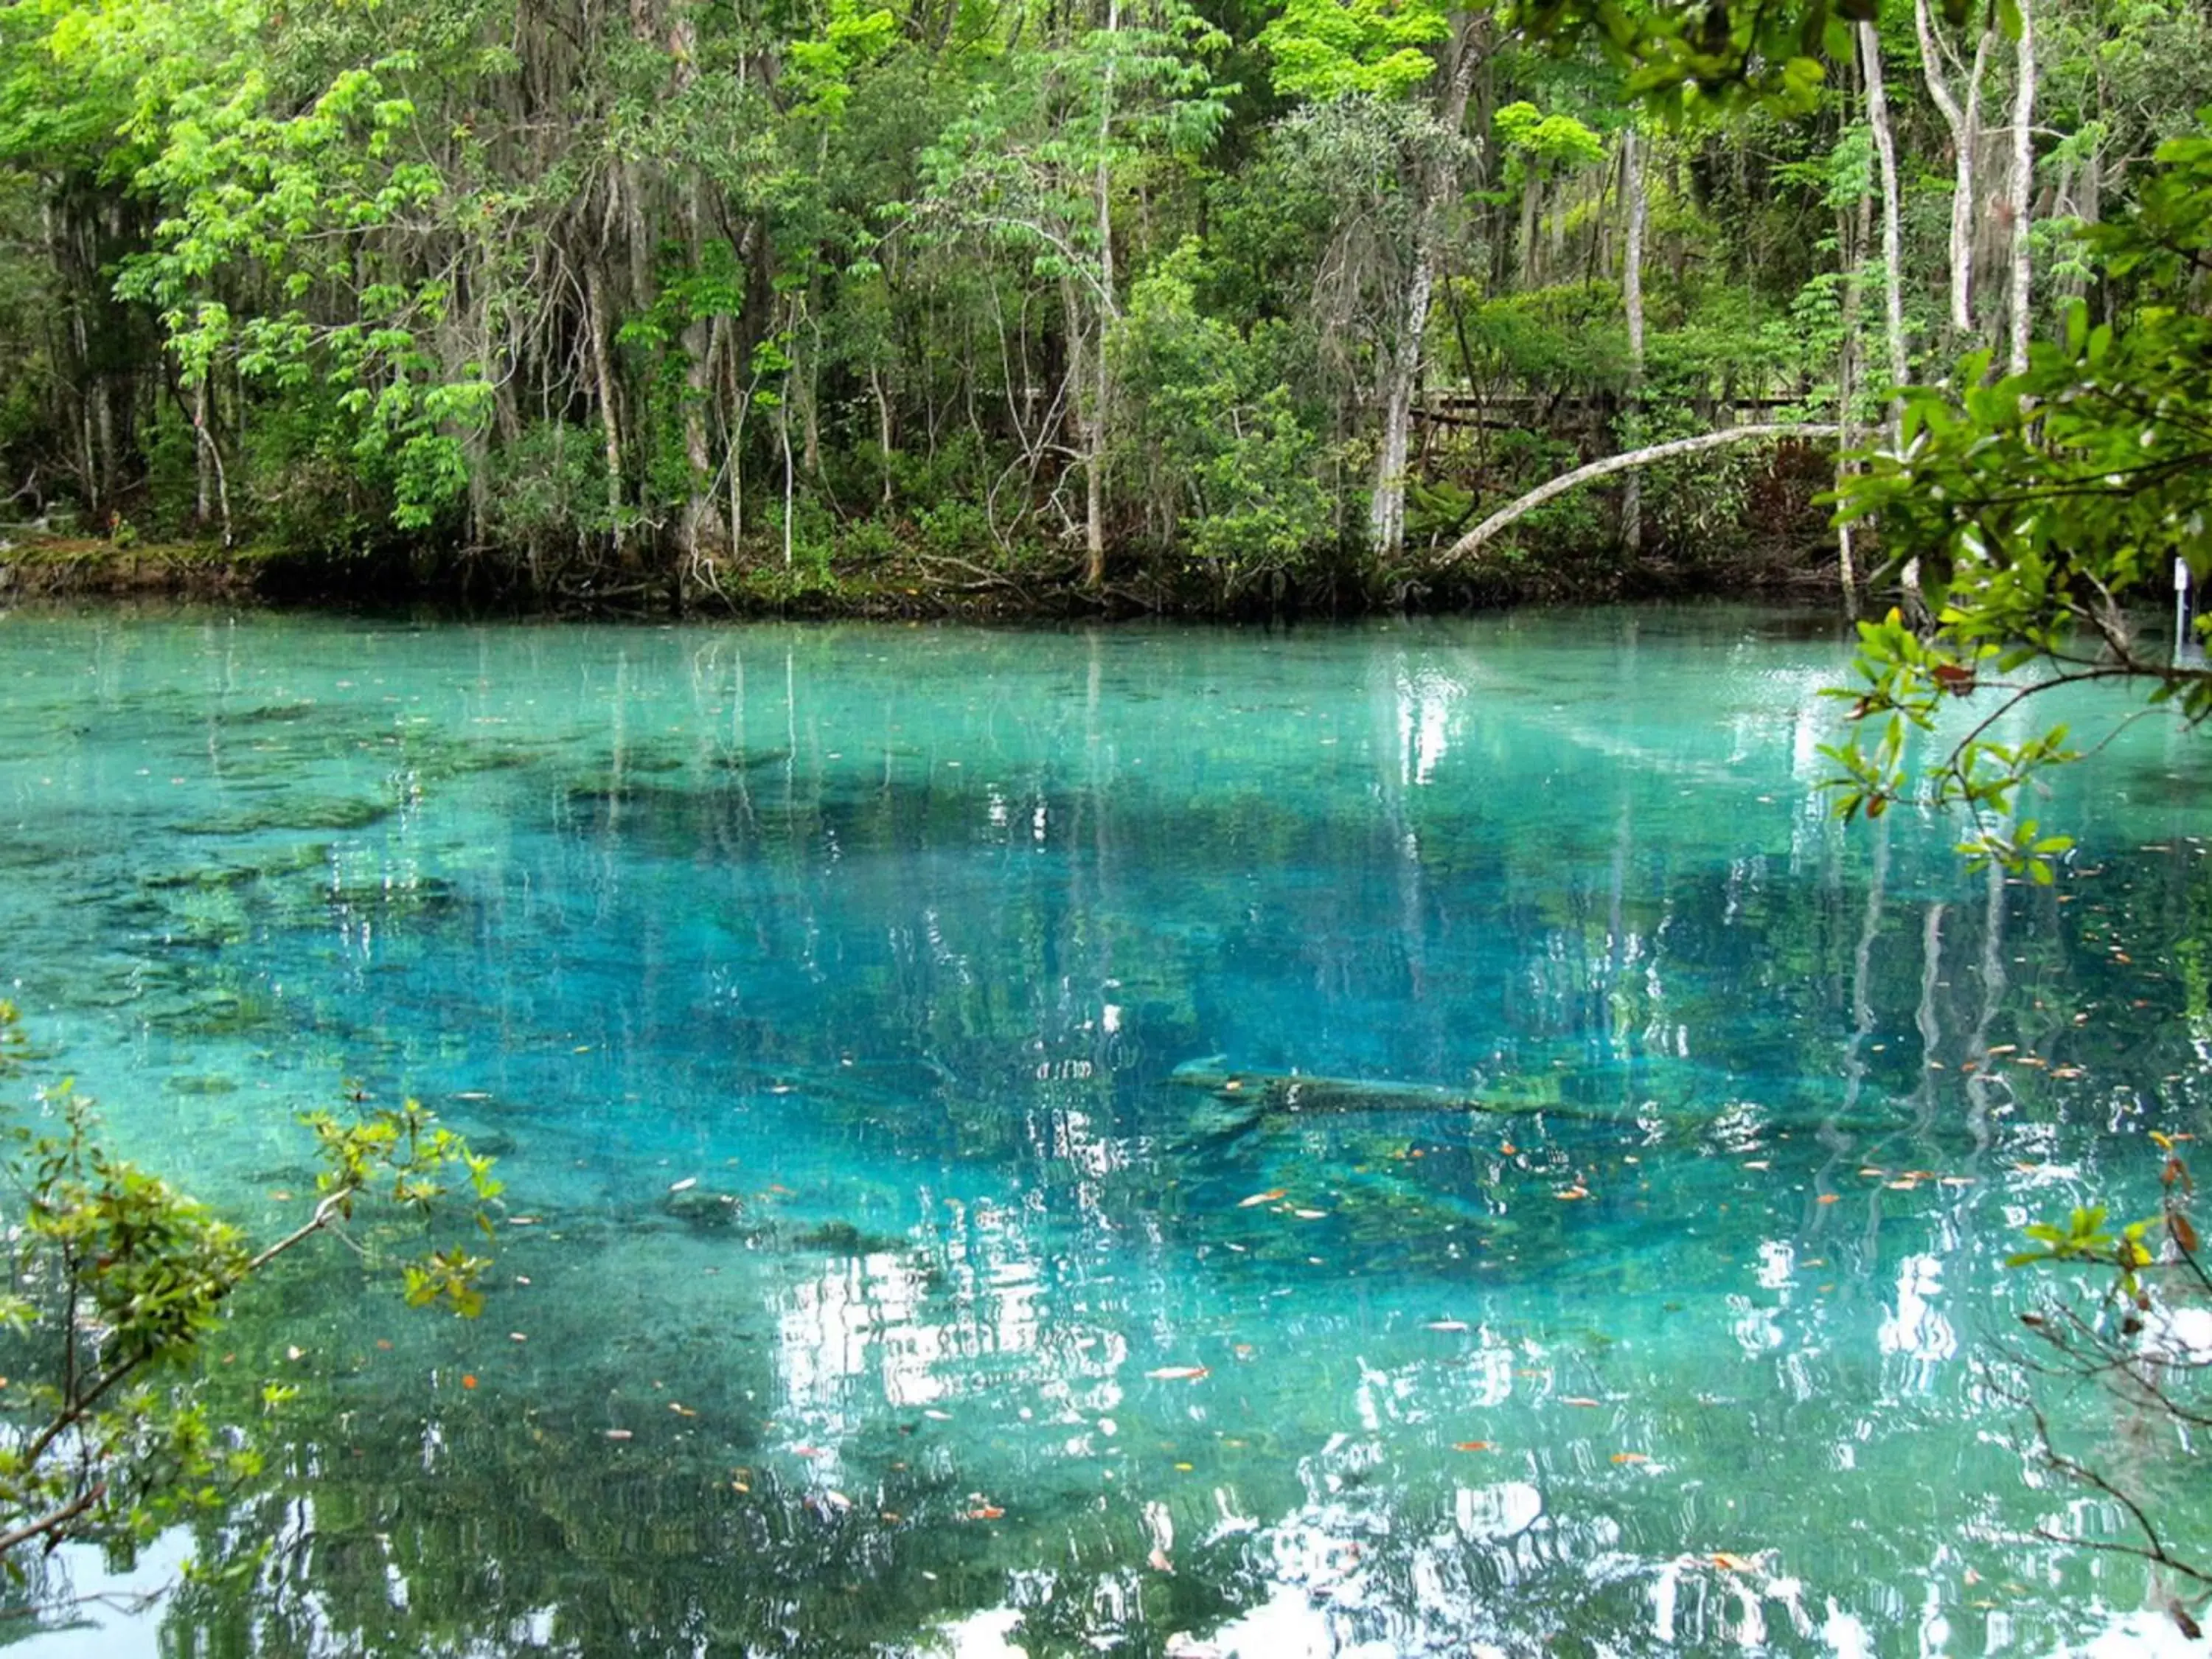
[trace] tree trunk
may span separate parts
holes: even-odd
[[[1994,29],[1985,25],[1978,35],[1971,67],[1964,70],[1963,99],[1954,93],[1939,64],[1940,46],[1928,0],[1916,0],[1916,23],[1926,85],[1953,137],[1954,180],[1948,244],[1950,325],[1960,340],[1976,333],[1972,304],[1977,155],[1980,137],[1980,95]]]
[[[1099,245],[1099,287],[1091,410],[1083,424],[1085,452],[1085,556],[1084,586],[1092,591],[1103,586],[1105,569],[1104,512],[1104,470],[1108,417],[1112,389],[1107,333],[1115,312],[1115,280],[1110,167],[1115,62],[1110,54],[1103,68],[1094,186],[1096,230]],[[1110,40],[1119,33],[1120,0],[1109,0],[1105,29]]]
[[[869,382],[877,410],[881,473],[880,502],[886,511],[892,506],[894,493],[894,430],[891,405],[884,387],[879,364],[872,359],[869,368]]]
[[[211,504],[212,467],[209,457],[209,374],[204,370],[195,380],[191,417],[195,433],[195,470],[196,480],[194,529],[204,533],[210,521]]]
[[[1856,25],[1869,118],[1877,155],[1882,194],[1882,239],[1884,265],[1885,337],[1892,386],[1902,387],[1911,378],[1902,309],[1900,212],[1895,144],[1887,104],[1878,35],[1873,25],[1864,22]],[[1895,443],[1901,406],[1893,398],[1891,408],[1891,438]]]
[[[606,476],[606,500],[611,550],[619,557],[625,541],[623,526],[623,460],[620,423],[611,360],[608,347],[605,311],[596,268],[587,262],[585,268],[587,335],[601,420]]]
[[[1425,332],[1446,209],[1457,192],[1456,150],[1449,147],[1428,171],[1413,228],[1413,260],[1397,338],[1388,355],[1382,397],[1383,427],[1377,453],[1370,516],[1370,547],[1379,559],[1395,559],[1403,551],[1405,485],[1413,401],[1419,378]],[[1437,113],[1439,126],[1455,146],[1474,75],[1484,55],[1473,23],[1462,22],[1457,30]]]
[[[1844,279],[1842,306],[1842,342],[1838,374],[1838,441],[1835,476],[1839,492],[1853,466],[1849,458],[1857,444],[1856,414],[1861,356],[1862,272],[1871,216],[1870,195],[1863,189],[1854,214],[1838,209],[1838,242]],[[1839,576],[1847,618],[1856,620],[1859,606],[1855,550],[1856,524],[1845,522],[1838,525]]]
[[[712,318],[695,314],[687,317],[679,337],[684,362],[684,437],[687,484],[682,535],[685,556],[695,565],[712,553],[719,526],[708,416],[714,398],[714,326]],[[693,181],[682,192],[683,233],[687,256],[696,270],[703,259],[706,238],[705,213],[697,181]]]
[[[2020,33],[2016,44],[2016,86],[2011,117],[2012,154],[2008,191],[2011,241],[2008,368],[2014,374],[2026,371],[2032,322],[2031,208],[2034,156],[2033,128],[2036,69],[2032,0],[2019,0]]]
[[[1623,178],[1627,219],[1623,270],[1623,293],[1630,356],[1626,435],[1632,444],[1642,439],[1642,403],[1645,343],[1645,319],[1642,277],[1644,247],[1648,207],[1644,158],[1632,125],[1623,135]],[[1625,551],[1632,559],[1640,554],[1643,532],[1640,473],[1632,471],[1625,486],[1621,513],[1621,536]]]

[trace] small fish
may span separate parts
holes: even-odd
[[[1163,1366],[1146,1372],[1149,1380],[1165,1381],[1197,1381],[1210,1375],[1210,1368],[1201,1365]]]

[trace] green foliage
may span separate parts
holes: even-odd
[[[0,1345],[10,1378],[0,1393],[0,1563],[20,1573],[14,1549],[76,1537],[123,1540],[145,1538],[183,1509],[217,1503],[224,1487],[259,1467],[241,1425],[217,1424],[193,1384],[190,1367],[234,1293],[297,1246],[351,1219],[364,1203],[426,1217],[459,1180],[478,1205],[499,1194],[490,1164],[414,1102],[344,1119],[323,1112],[307,1119],[323,1158],[313,1212],[292,1231],[256,1251],[240,1231],[155,1176],[115,1157],[100,1142],[92,1103],[65,1080],[44,1091],[41,1103],[59,1130],[41,1135],[20,1127],[7,1176],[16,1194],[9,1291],[0,1297]],[[474,1316],[483,1304],[478,1283],[489,1261],[451,1246],[402,1263],[407,1301]],[[0,1076],[20,1072],[25,1051],[15,1008],[0,1002]]]
[[[1496,134],[1517,161],[1565,167],[1595,165],[1605,156],[1604,143],[1596,132],[1571,115],[1541,112],[1534,104],[1522,100],[1501,107],[1493,117]]]
[[[1927,794],[1974,815],[1976,851],[2048,880],[2048,856],[2065,842],[2002,829],[2020,783],[2043,766],[2072,757],[2062,728],[2009,745],[1986,736],[1996,716],[2052,685],[2106,679],[2137,679],[2195,722],[2212,712],[2212,674],[2148,654],[2135,642],[2125,607],[2166,592],[2177,559],[2202,583],[2212,572],[2206,537],[2212,460],[2212,323],[2192,301],[2200,269],[2212,258],[2212,136],[2200,131],[2163,145],[2134,216],[2090,232],[2087,240],[2108,279],[2127,289],[2130,301],[2112,322],[2093,325],[2083,305],[2070,307],[2062,337],[2033,344],[2025,370],[1991,379],[1986,355],[1967,357],[1951,385],[1909,388],[1903,404],[1902,453],[1875,453],[1844,488],[1839,516],[1851,521],[1878,515],[1891,560],[1918,559],[1935,606],[1934,629],[1924,641],[1899,617],[1863,626],[1852,714],[1862,731],[1839,750],[1838,811],[1878,811],[1908,793],[1903,727],[1929,728],[1948,698],[1993,691],[1999,701],[1932,771]]]
[[[1350,95],[1395,100],[1408,95],[1432,75],[1436,63],[1425,49],[1448,39],[1450,26],[1445,8],[1435,0],[1287,0],[1281,12],[1261,32],[1258,40],[1273,60],[1273,85],[1284,95],[1322,102]]]
[[[1789,4],[1747,4],[1729,0],[1516,0],[1504,9],[1508,20],[1534,37],[1573,49],[1592,40],[1627,71],[1627,89],[1673,114],[1694,117],[1745,101],[1797,113],[1814,107],[1826,81],[1826,63],[1851,59],[1850,25],[1876,16],[1875,0],[1797,0]],[[1957,22],[1969,9],[1963,0],[1946,0],[1943,10]]]
[[[1233,600],[1262,584],[1279,586],[1328,543],[1330,506],[1316,475],[1322,451],[1275,373],[1279,331],[1260,329],[1246,337],[1197,311],[1194,291],[1200,252],[1189,241],[1134,287],[1127,312],[1109,343],[1131,409],[1126,440],[1134,463],[1152,472],[1155,493],[1176,501],[1176,532],[1222,599]]]
[[[880,8],[863,15],[855,0],[831,0],[829,15],[820,35],[791,42],[786,83],[796,96],[794,112],[832,121],[841,117],[853,94],[852,76],[857,70],[883,57],[896,36],[898,22],[890,10]]]

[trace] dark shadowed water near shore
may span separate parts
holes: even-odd
[[[2023,1222],[2095,1194],[2154,1205],[2150,1131],[2207,1127],[2207,756],[2161,717],[2136,722],[2033,811],[2081,847],[2049,890],[1966,870],[1951,824],[1905,813],[1844,831],[1817,794],[1847,653],[1835,628],[1747,610],[1603,611],[1297,631],[414,627],[271,617],[16,615],[0,621],[0,939],[42,1066],[100,1097],[116,1140],[267,1236],[305,1214],[313,1182],[301,1108],[414,1095],[499,1154],[507,1185],[491,1311],[472,1324],[415,1314],[342,1248],[248,1298],[215,1356],[216,1388],[277,1370],[303,1391],[266,1429],[270,1476],[166,1552],[262,1563],[100,1631],[40,1636],[26,1653],[743,1655],[2051,1653],[2141,1612],[2148,1587],[2134,1561],[2034,1542],[2039,1528],[2124,1537],[2122,1517],[2024,1457],[2000,1345],[2046,1279],[2002,1267]],[[2202,1504],[2170,1490],[2170,1446],[2086,1398],[2049,1395],[2055,1426],[2209,1544]],[[2121,706],[2075,704],[2085,739]]]

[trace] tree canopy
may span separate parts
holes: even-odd
[[[1889,399],[1893,382],[1973,386],[1964,356],[2033,339],[2082,353],[2142,307],[2156,272],[2100,236],[2161,207],[2158,147],[2192,140],[2212,88],[2202,17],[2168,3],[1981,9],[1566,4],[1457,9],[1416,0],[1291,0],[1279,6],[908,4],[512,6],[408,1],[306,11],[240,0],[12,0],[0,9],[0,456],[15,521],[134,540],[204,538],[538,600],[629,594],[711,605],[976,594],[1194,606],[1622,589],[1664,581],[1899,574],[1898,550],[1923,534],[1910,483],[1856,509],[1840,544],[1815,496],[1836,481],[1824,438],[1698,449],[1557,498],[1474,559],[1441,557],[1474,526],[1547,479],[1617,453],[1741,426],[1838,426],[1845,450],[1942,425],[1927,398]]]

